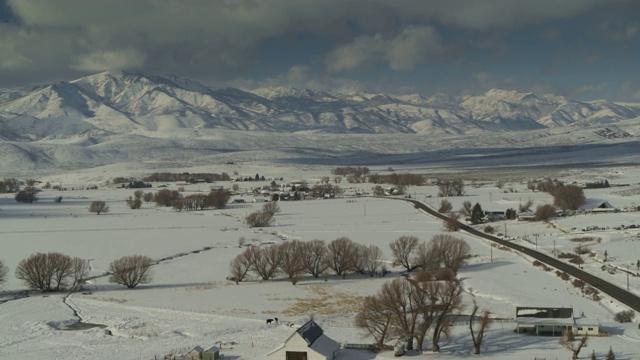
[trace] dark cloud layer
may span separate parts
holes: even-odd
[[[300,85],[290,81],[302,78],[308,83],[329,87],[354,82],[344,79],[363,69],[382,69],[389,72],[410,72],[424,66],[452,59],[469,47],[468,38],[487,40],[525,26],[541,26],[539,32],[559,36],[556,29],[543,25],[548,22],[592,14],[605,7],[629,4],[624,0],[404,0],[233,0],[219,1],[183,0],[0,0],[0,62],[1,87],[65,78],[114,69],[135,70],[160,74],[174,74],[221,83],[252,83],[258,85],[261,78],[267,84]],[[309,53],[306,63],[286,63],[296,48],[285,49],[281,59],[291,69],[287,72],[270,74],[260,70],[268,66],[263,59],[270,41],[287,39],[302,36],[325,45]],[[637,37],[638,24],[621,21],[602,21],[599,35],[618,41],[629,41]],[[357,81],[376,83],[373,77],[361,76]],[[251,78],[260,73],[260,79]]]

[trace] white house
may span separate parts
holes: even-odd
[[[595,335],[599,334],[599,322],[595,319],[591,319],[584,317],[574,317],[573,308],[551,308],[529,307],[516,307],[516,332],[529,334],[542,335],[560,336],[569,330],[578,335]]]
[[[340,349],[340,344],[334,340],[325,335],[319,325],[312,320],[310,320],[299,328],[282,344],[267,355],[267,360],[332,360],[338,356]]]

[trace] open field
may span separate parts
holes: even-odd
[[[345,190],[344,198],[282,202],[274,226],[258,229],[249,229],[242,219],[262,205],[248,195],[240,195],[247,203],[230,203],[227,209],[177,212],[145,203],[140,210],[130,210],[123,200],[134,192],[105,184],[109,178],[99,169],[44,177],[39,180],[65,184],[67,189],[98,185],[98,190],[43,191],[35,204],[17,204],[10,193],[0,195],[0,256],[11,269],[2,299],[26,287],[12,275],[19,261],[36,252],[56,251],[90,260],[92,274],[103,274],[110,262],[124,255],[140,254],[165,260],[153,267],[154,281],[130,290],[97,277],[82,293],[72,294],[65,305],[62,294],[43,295],[32,293],[30,297],[0,304],[0,358],[9,359],[33,357],[114,359],[147,359],[174,351],[221,342],[224,355],[238,359],[265,359],[268,352],[292,334],[286,322],[301,324],[311,315],[338,342],[367,343],[372,341],[352,325],[352,319],[363,296],[375,294],[383,283],[399,275],[401,269],[391,266],[390,242],[403,235],[414,235],[425,241],[445,232],[441,222],[422,213],[400,200],[354,196],[356,192],[371,192],[372,184],[340,184]],[[592,339],[581,354],[591,354],[592,349],[602,358],[611,345],[619,359],[634,359],[640,356],[640,333],[636,323],[625,326],[613,322],[613,314],[626,309],[605,296],[599,303],[586,298],[568,282],[531,264],[531,260],[518,254],[490,247],[487,242],[462,233],[455,233],[471,246],[472,258],[460,273],[467,305],[474,295],[481,308],[490,309],[495,317],[508,320],[497,322],[489,333],[481,356],[473,356],[467,327],[457,325],[451,338],[443,341],[440,355],[425,354],[417,357],[445,359],[464,357],[502,359],[543,357],[566,358],[569,354],[552,338],[537,338],[513,334],[515,306],[573,307],[576,313],[599,319],[610,336]],[[498,221],[491,225],[514,241],[548,253],[570,251],[579,245],[589,247],[594,255],[585,257],[584,268],[625,288],[629,264],[629,289],[639,295],[640,277],[634,266],[639,257],[640,230],[629,225],[640,225],[638,211],[601,214],[581,214],[545,222]],[[352,274],[343,279],[332,275],[325,279],[304,278],[295,286],[282,277],[268,282],[252,279],[239,285],[227,280],[229,261],[244,249],[237,246],[240,236],[258,247],[293,239],[330,241],[344,235],[361,244],[379,245],[392,272],[385,277],[370,278]],[[526,191],[526,182],[533,174],[511,173],[477,176],[459,172],[457,176],[466,177],[466,196],[447,198],[457,210],[463,201],[479,202],[485,210],[506,210],[531,199],[534,207],[551,201],[549,194]],[[566,181],[590,181],[607,178],[611,184],[625,186],[585,191],[588,209],[606,200],[622,210],[640,203],[637,192],[640,169],[629,167],[588,170],[566,170],[557,176]],[[312,182],[329,174],[330,168],[255,167],[238,168],[241,174],[264,174],[266,178],[283,177],[283,184],[298,178]],[[435,186],[408,187],[407,194],[434,207],[440,200]],[[62,331],[55,328],[74,322],[72,307],[85,322],[107,326],[78,331]],[[112,211],[99,216],[87,212],[92,200],[106,200]],[[373,353],[346,351],[339,359],[374,359]],[[208,192],[208,184],[185,185],[185,193]],[[264,318],[279,317],[279,326],[264,325]],[[110,173],[127,175],[128,169],[111,167]],[[498,175],[506,180],[501,190],[495,186]],[[242,182],[241,191],[258,183]],[[393,358],[392,354],[381,353],[375,359]],[[60,204],[52,202],[57,195],[64,197]],[[605,264],[603,252],[609,253]]]

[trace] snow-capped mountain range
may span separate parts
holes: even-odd
[[[591,126],[640,116],[640,104],[621,104],[605,101],[581,102],[554,95],[497,90],[491,90],[482,95],[461,97],[376,94],[361,92],[339,94],[292,88],[261,88],[250,92],[232,88],[214,90],[194,81],[173,77],[149,76],[118,71],[105,72],[68,82],[62,82],[30,89],[0,91],[0,137],[9,140],[35,140],[50,137],[72,136],[87,131],[126,133],[174,128],[250,130],[281,132],[349,133],[370,134],[395,133],[440,134],[464,134],[488,131],[494,132],[539,129],[571,125]]]
[[[75,169],[120,163],[132,163],[152,169],[163,167],[203,166],[228,162],[310,164],[431,164],[437,166],[532,166],[618,163],[635,164],[640,146],[640,105],[601,101],[581,102],[554,95],[491,90],[482,95],[456,97],[439,94],[434,96],[374,94],[364,92],[333,93],[291,88],[265,88],[249,91],[231,88],[214,90],[197,82],[175,77],[149,76],[118,71],[101,73],[72,81],[26,89],[0,90],[0,174],[27,174]]]

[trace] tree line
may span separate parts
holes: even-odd
[[[70,256],[57,252],[35,253],[19,262],[15,271],[16,278],[22,281],[28,289],[45,292],[74,291],[81,290],[89,277],[90,268],[88,260]],[[104,275],[109,275],[109,282],[123,285],[129,288],[133,288],[140,284],[147,283],[152,280],[150,267],[156,263],[150,257],[138,255],[125,256],[111,262],[107,271]],[[0,284],[5,282],[10,269],[0,259]]]

